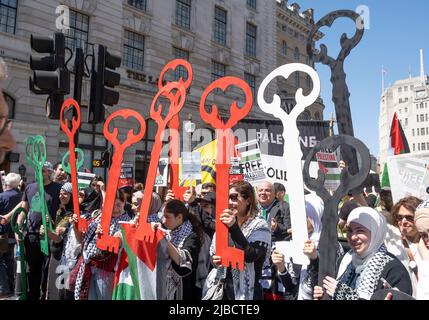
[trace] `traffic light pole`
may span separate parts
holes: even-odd
[[[84,56],[83,49],[81,48],[76,48],[76,54],[74,68],[75,79],[74,86],[74,100],[76,100],[79,105],[81,104],[82,88],[83,79],[84,75]],[[78,131],[74,137],[75,141],[74,141],[76,146],[78,146],[79,141],[79,137],[78,136],[79,132]],[[77,115],[75,108],[73,111],[73,116],[76,117]]]

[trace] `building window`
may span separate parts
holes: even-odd
[[[426,135],[429,135],[428,128],[427,126],[426,129]]]
[[[429,150],[429,141],[427,144],[427,150]]]
[[[405,107],[405,113],[408,113],[408,109],[409,108]]]
[[[418,103],[417,105],[416,103],[416,109],[420,108],[419,107]]]
[[[407,92],[408,90],[408,86],[405,86],[404,88],[404,92]]]
[[[425,120],[424,121],[425,118],[423,114],[421,114],[420,117],[420,122],[424,122]]]
[[[408,98],[407,96],[404,100],[404,102],[408,102]]]
[[[421,128],[420,131],[421,129],[421,136],[424,136],[425,134],[425,128]]]
[[[125,30],[124,50],[123,55],[124,65],[132,69],[143,71],[144,63],[144,55],[145,37],[137,33]]]
[[[219,7],[215,6],[215,15],[214,36],[214,41],[220,44],[225,45],[226,45],[227,25],[227,11]]]
[[[398,89],[398,93],[402,93],[402,87],[399,87]]]
[[[0,32],[4,32],[8,33],[15,34],[16,25],[17,5],[17,0],[0,0]]]
[[[420,103],[420,109],[423,109],[423,103]]]
[[[247,7],[252,9],[256,10],[256,0],[247,0]]]
[[[219,63],[215,61],[212,61],[212,81],[216,81],[216,80],[225,76],[226,74],[226,65]]]
[[[256,77],[254,75],[247,73],[245,73],[245,80],[248,84],[250,87],[252,91],[253,96],[257,95],[256,94]]]
[[[128,0],[128,4],[140,10],[145,11],[147,10],[147,0]]]
[[[186,68],[184,66],[180,65],[175,69],[174,74],[174,80],[178,82],[181,77],[185,82],[188,78],[188,72]],[[178,59],[182,59],[188,61],[189,61],[189,52],[175,47],[173,47],[173,52],[174,58]]]
[[[256,49],[257,31],[257,27],[254,25],[250,23],[246,23],[246,54],[247,56],[256,57]]]
[[[312,81],[310,75],[307,74],[306,79],[306,85],[308,89],[311,89],[312,87]]]
[[[191,0],[176,0],[176,25],[177,25],[184,28],[189,30],[190,29],[191,19]]]
[[[426,150],[426,143],[422,143],[421,146],[421,150],[424,151]]]
[[[294,83],[296,88],[297,86],[297,89],[300,85],[300,81],[299,72],[295,72],[294,79]]]
[[[414,142],[413,145],[413,151],[416,151],[415,144]]]
[[[405,118],[405,126],[409,125],[408,124],[408,118]]]
[[[418,145],[418,151],[421,151],[421,147],[419,142],[417,145]]]
[[[427,102],[425,102],[425,108],[427,108]]]
[[[85,53],[88,42],[89,28],[89,16],[70,9],[70,28],[65,31],[66,39],[66,47],[67,47],[74,51],[77,48],[82,48]]]
[[[428,114],[425,114],[425,118],[427,122],[428,120]]]
[[[402,114],[402,109],[399,109],[399,114]]]
[[[300,52],[298,47],[296,47],[294,51],[294,59],[297,61],[299,61],[300,56]]]
[[[282,43],[282,54],[286,56],[287,55],[287,51],[288,47],[287,48],[287,43],[288,42],[284,41]]]
[[[9,95],[3,91],[3,96],[7,105],[8,105],[8,111],[9,109],[8,118],[10,119],[14,119],[15,115],[15,99],[14,99]]]
[[[415,136],[415,129],[412,129],[412,136]]]
[[[420,136],[420,131],[418,127],[417,130],[417,136]]]
[[[419,115],[416,115],[417,119],[417,122],[419,122]]]

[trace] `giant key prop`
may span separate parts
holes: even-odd
[[[299,131],[297,125],[297,118],[305,109],[316,101],[320,93],[320,81],[316,71],[307,65],[296,63],[281,66],[268,75],[263,81],[258,92],[258,103],[262,111],[272,115],[281,120],[283,127],[283,137],[284,141],[283,162],[286,166],[287,173],[286,190],[289,196],[289,201],[291,216],[291,221],[293,238],[288,248],[290,255],[293,259],[294,263],[305,265],[309,263],[308,257],[304,255],[303,251],[304,243],[308,238],[306,218],[306,211],[304,195],[304,187],[302,173],[302,153],[299,141]],[[278,95],[274,95],[272,103],[267,103],[264,97],[265,91],[270,82],[280,75],[286,79],[294,72],[302,72],[307,74],[311,77],[313,84],[313,89],[309,95],[304,96],[302,88],[298,89],[295,95],[296,105],[289,114],[281,108],[281,100]]]
[[[325,139],[318,143],[310,152],[306,158],[303,171],[304,180],[308,188],[315,191],[320,198],[324,201],[324,212],[322,218],[322,226],[323,226],[319,243],[320,258],[319,262],[318,285],[323,286],[323,279],[327,276],[335,278],[336,272],[337,247],[338,243],[337,233],[338,213],[338,205],[342,197],[348,194],[349,191],[359,186],[365,181],[370,169],[370,156],[368,148],[359,140],[353,137],[345,135],[337,135]],[[342,147],[347,144],[350,148],[355,148],[361,157],[361,166],[357,174],[351,175],[347,166],[341,172],[340,184],[332,196],[328,190],[324,187],[325,175],[322,170],[318,170],[318,175],[317,179],[311,178],[309,172],[310,163],[318,151],[327,149],[334,150],[340,146]]]
[[[362,26],[362,17],[356,12],[349,10],[338,10],[328,14],[318,21],[313,27],[308,38],[307,47],[307,52],[314,62],[320,62],[329,67],[331,71],[331,80],[333,88],[332,97],[335,107],[336,117],[339,135],[347,135],[354,136],[354,133],[349,99],[350,95],[346,81],[346,75],[344,71],[344,62],[354,47],[356,47],[362,38],[365,30]],[[324,27],[331,27],[335,20],[341,18],[350,18],[356,25],[356,32],[350,40],[344,32],[340,38],[341,49],[336,59],[329,56],[327,47],[323,44],[320,45],[320,50],[315,50],[313,40],[318,31]],[[341,150],[341,154],[346,163],[349,167],[351,173],[354,174],[358,172],[358,165],[355,151],[346,144]]]
[[[61,109],[60,118],[60,124],[61,128],[68,138],[69,142],[69,153],[68,172],[70,172],[71,180],[73,188],[72,189],[72,197],[74,213],[78,216],[77,226],[78,230],[82,232],[86,232],[88,227],[86,219],[81,217],[80,210],[78,194],[77,166],[77,161],[75,145],[74,139],[76,134],[79,129],[81,122],[81,116],[80,107],[78,103],[73,99],[67,99],[63,104]],[[73,107],[76,111],[76,119],[74,116],[71,122],[71,128],[69,128],[69,120],[65,118],[66,113],[69,109],[73,109]]]
[[[101,227],[103,232],[97,241],[97,247],[102,250],[118,253],[120,241],[119,239],[109,235],[110,226],[113,208],[115,203],[119,180],[121,172],[121,167],[126,149],[132,145],[141,141],[145,134],[146,126],[144,118],[137,112],[131,109],[120,109],[109,116],[106,120],[103,130],[105,138],[113,145],[114,150],[111,167],[109,171],[109,178],[101,215]],[[112,133],[109,129],[109,125],[115,120],[121,118],[125,120],[131,118],[136,119],[140,127],[135,135],[133,128],[129,130],[125,141],[121,143],[118,138],[119,132],[118,128],[114,127]]]
[[[200,110],[201,118],[208,124],[216,129],[217,143],[216,174],[216,239],[216,255],[221,257],[221,265],[227,267],[237,268],[244,271],[244,252],[238,248],[229,247],[228,238],[228,227],[219,220],[223,210],[228,208],[229,198],[229,175],[230,167],[231,149],[234,145],[234,136],[231,129],[250,112],[253,104],[253,98],[251,90],[248,84],[239,78],[233,77],[224,77],[212,83],[204,92],[201,98],[200,105]],[[207,112],[205,105],[208,97],[215,89],[220,89],[225,92],[229,86],[235,86],[244,91],[245,97],[245,103],[241,109],[235,100],[230,106],[230,118],[225,122],[219,117],[218,107],[213,103],[211,112]]]
[[[38,185],[38,192],[33,197],[30,204],[31,211],[40,213],[42,216],[42,223],[45,231],[43,237],[40,241],[41,250],[47,257],[49,254],[49,245],[47,235],[48,227],[46,217],[49,213],[46,202],[42,171],[43,166],[46,161],[46,148],[44,136],[37,135],[28,137],[26,141],[26,157],[28,164],[34,168],[36,181]],[[53,231],[51,219],[49,219],[49,230]]]
[[[140,240],[149,242],[153,242],[155,235],[150,225],[147,221],[152,197],[151,192],[154,186],[159,160],[162,148],[163,138],[167,125],[181,110],[185,102],[186,91],[185,86],[178,82],[172,82],[161,88],[152,103],[150,113],[152,119],[157,123],[158,127],[153,148],[151,154],[152,154],[145,185],[145,191],[143,200],[141,204],[137,237]],[[170,101],[170,106],[167,114],[164,119],[162,113],[163,107],[161,103],[158,104],[158,108],[156,108],[159,98],[164,97],[168,97]],[[175,95],[171,94],[174,90],[178,90]]]
[[[179,169],[180,147],[180,140],[179,136],[180,123],[179,114],[177,114],[169,121],[168,126],[170,129],[170,138],[169,142],[170,146],[170,150],[169,154],[170,158],[170,186],[176,198],[183,200],[183,195],[187,188],[185,187],[181,187],[179,181]],[[181,59],[176,59],[169,62],[160,73],[158,85],[160,91],[164,86],[164,77],[167,71],[172,70],[176,70],[180,67],[185,69],[188,75],[188,77],[186,81],[181,77],[178,82],[184,86],[186,91],[190,88],[193,78],[193,70],[191,65],[188,61]],[[165,91],[167,98],[169,98],[172,103],[178,105],[179,99],[186,100],[178,92],[175,94],[170,91]]]

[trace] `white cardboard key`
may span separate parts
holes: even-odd
[[[259,106],[261,110],[281,120],[283,127],[284,148],[283,153],[283,159],[287,169],[287,174],[286,191],[289,196],[289,201],[291,217],[292,233],[293,241],[288,242],[287,249],[295,264],[307,265],[309,261],[308,257],[303,254],[304,243],[308,238],[304,193],[304,185],[302,173],[302,153],[299,141],[299,131],[297,127],[297,118],[305,109],[316,101],[320,93],[320,80],[318,75],[314,69],[307,65],[296,63],[284,65],[276,69],[267,76],[263,81],[259,89],[257,98]],[[308,96],[304,96],[302,88],[298,89],[295,95],[296,105],[289,114],[281,108],[281,100],[279,96],[275,94],[271,103],[267,103],[264,98],[265,91],[270,82],[280,75],[286,79],[295,72],[302,72],[307,74],[311,77],[313,84],[313,89]]]

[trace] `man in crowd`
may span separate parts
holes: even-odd
[[[285,202],[281,203],[276,199],[276,195],[274,185],[270,182],[264,181],[258,185],[257,190],[257,197],[259,205],[259,215],[265,219],[272,228],[272,241],[286,241],[291,239],[291,234],[287,232],[291,229],[290,211],[288,203]]]

